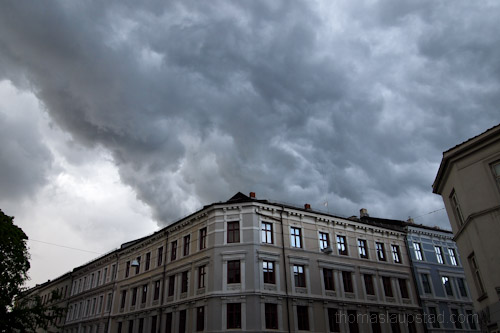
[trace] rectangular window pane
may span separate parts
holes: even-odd
[[[384,244],[379,242],[376,242],[376,249],[378,260],[382,261],[386,261],[385,251]]]
[[[200,306],[202,307],[197,307],[196,311],[196,330],[199,331],[203,331],[204,329],[204,306]]]
[[[337,235],[337,246],[339,255],[348,255],[347,245],[346,242],[346,238],[345,236]]]
[[[365,288],[367,295],[375,295],[375,292],[373,282],[373,276],[369,274],[363,274]]]
[[[443,264],[444,264],[444,259],[443,259],[441,247],[437,246],[435,246],[435,250],[437,261],[438,263]]]
[[[177,246],[177,241],[173,241],[171,244],[171,261],[172,261],[176,260]]]
[[[325,290],[335,290],[334,280],[334,276],[333,271],[332,269],[323,268],[323,272],[324,284]]]
[[[397,263],[401,263],[401,258],[400,249],[398,245],[391,245],[391,250],[394,262]]]
[[[298,329],[301,330],[309,330],[309,324],[308,307],[306,306],[297,306],[297,321]]]
[[[266,329],[278,329],[278,317],[277,304],[267,303],[265,303],[265,321]]]
[[[262,222],[261,237],[261,239],[262,243],[273,244],[273,232],[272,223],[264,222]]]
[[[320,249],[323,250],[329,247],[330,246],[329,241],[329,237],[328,233],[323,232],[319,232],[319,235]]]
[[[391,283],[391,279],[388,277],[384,276],[382,277],[383,281],[383,284],[385,296],[389,297],[393,297],[393,292]]]
[[[185,256],[189,255],[190,251],[190,235],[186,235],[184,238],[184,246],[183,255]]]
[[[291,227],[291,246],[297,248],[302,248],[301,235],[301,229],[299,228]]]
[[[368,252],[367,245],[367,241],[362,239],[359,239],[358,242],[358,246],[359,254],[360,258],[368,258]]]
[[[227,225],[227,243],[239,243],[240,241],[239,222],[235,221],[237,222],[228,222]]]
[[[413,243],[415,254],[416,259],[420,261],[423,260],[422,252],[421,248],[421,244],[417,243]]]
[[[408,290],[407,286],[406,279],[399,278],[398,281],[401,294],[402,298],[409,298]]]
[[[430,283],[429,276],[426,274],[421,274],[422,285],[423,287],[424,293],[430,294],[431,292],[432,294]]]
[[[227,328],[230,329],[236,329],[241,328],[241,304],[239,303],[228,303],[227,306]]]
[[[228,269],[228,282],[229,284],[234,283],[240,283],[240,262],[239,260],[236,260],[232,261],[228,261],[227,265]]]
[[[342,271],[342,277],[344,289],[345,292],[353,292],[352,275],[352,273],[347,271]]]
[[[453,293],[450,280],[449,281],[449,277],[445,276],[442,277],[442,282],[445,289],[446,294],[449,296],[453,296]]]
[[[337,309],[332,308],[328,308],[328,312],[329,330],[331,332],[340,332],[340,327],[339,322],[340,324],[340,319],[339,314]]]
[[[162,265],[163,261],[163,247],[159,247],[161,248],[158,248],[157,259],[157,265],[158,267]]]
[[[457,262],[455,249],[451,248],[448,248],[448,252],[450,257],[451,264],[455,266],[459,265],[458,264]]]
[[[184,271],[186,272],[182,272],[181,285],[181,292],[184,293],[188,291],[188,271]]]
[[[206,267],[205,265],[198,267],[198,288],[203,288],[205,287],[205,283]]]
[[[263,261],[263,273],[264,283],[275,284],[275,279],[274,262],[270,261]]]
[[[206,247],[207,229],[206,226],[205,228],[200,229],[199,247],[200,250],[205,249]]]
[[[295,287],[306,287],[305,275],[304,270],[304,266],[300,265],[294,265],[293,267],[294,275]]]

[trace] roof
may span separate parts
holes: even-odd
[[[435,179],[433,185],[433,193],[440,194],[441,189],[441,185],[449,168],[451,161],[459,155],[479,148],[480,145],[487,143],[491,140],[496,140],[500,139],[500,124],[492,127],[482,133],[475,136],[449,149],[443,153],[443,157]]]
[[[452,231],[446,230],[433,225],[433,227],[406,221],[378,218],[368,216],[360,217],[360,221],[378,226],[387,227],[395,230],[402,231],[408,227],[412,227],[424,229],[428,230],[453,234]]]

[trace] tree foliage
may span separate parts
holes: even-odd
[[[13,222],[14,218],[6,215],[0,209],[0,332],[6,332],[19,331],[26,332],[35,331],[37,327],[46,330],[50,323],[55,323],[56,318],[61,316],[64,310],[54,304],[61,297],[55,292],[53,292],[49,302],[43,303],[41,297],[34,291],[27,290],[23,285],[28,279],[27,273],[30,267],[29,259],[30,258],[26,243],[28,238],[21,228],[17,227]]]

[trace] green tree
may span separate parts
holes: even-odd
[[[63,314],[64,310],[54,304],[60,297],[56,292],[52,293],[51,301],[43,305],[41,298],[34,292],[26,289],[23,285],[29,278],[27,274],[30,267],[29,259],[30,258],[26,243],[28,238],[21,228],[17,227],[13,222],[14,218],[6,215],[0,209],[0,332],[10,332],[15,331],[30,332],[34,332],[37,327],[46,330],[51,323],[55,323],[56,319]]]

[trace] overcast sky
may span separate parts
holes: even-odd
[[[256,191],[257,197],[323,209],[340,216],[359,215],[359,208],[367,208],[371,216],[406,220],[411,215],[416,222],[450,228],[441,198],[430,189],[444,151],[500,122],[500,35],[498,31],[500,5],[498,1],[283,1],[59,1],[27,2],[11,0],[0,3],[0,208],[25,230],[31,240],[32,268],[30,285],[51,279],[128,241],[150,233],[210,203],[229,199],[234,193]],[[54,246],[47,242],[81,250]]]

